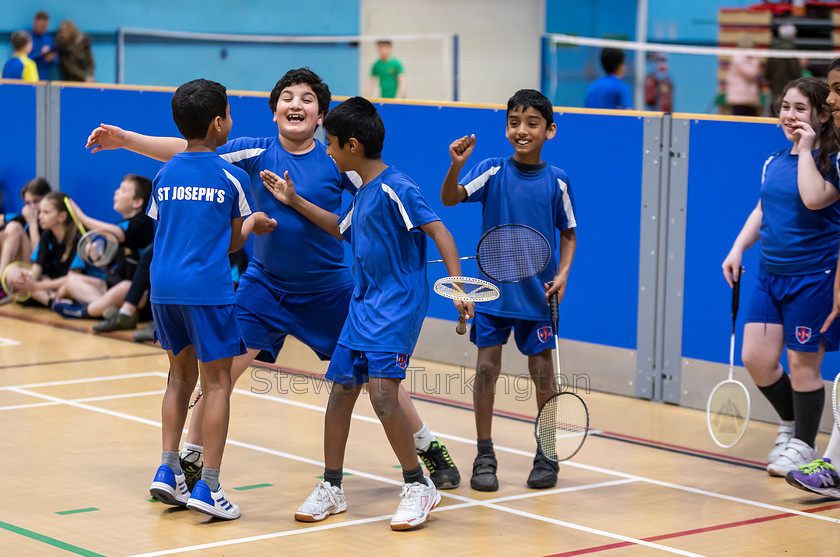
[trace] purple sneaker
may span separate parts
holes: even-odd
[[[788,472],[785,477],[788,484],[800,489],[810,492],[833,498],[840,499],[840,476],[829,458],[815,460],[809,464],[800,466],[795,470]]]

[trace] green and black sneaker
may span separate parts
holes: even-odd
[[[191,493],[197,481],[201,479],[203,466],[194,462],[188,461],[183,458],[180,458],[180,463],[185,479],[185,484]]]
[[[427,450],[423,451],[418,450],[417,452],[430,474],[431,479],[437,489],[453,489],[458,487],[460,483],[460,474],[445,446],[436,439],[429,446]]]

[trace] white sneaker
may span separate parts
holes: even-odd
[[[327,482],[322,481],[318,483],[312,492],[295,513],[295,519],[304,522],[316,522],[326,519],[329,515],[343,513],[347,508],[343,486],[336,487]]]
[[[772,476],[779,476],[784,477],[790,471],[797,470],[800,465],[806,465],[817,458],[817,448],[808,445],[802,441],[796,438],[792,438],[779,457],[774,461],[768,464],[767,469],[768,473]]]
[[[186,504],[187,508],[198,511],[213,517],[228,520],[233,520],[241,517],[241,512],[239,507],[228,500],[221,485],[217,491],[211,491],[205,481],[199,480],[195,485]]]
[[[782,421],[778,429],[777,437],[774,443],[774,447],[768,455],[767,460],[768,463],[772,463],[778,459],[787,446],[787,445],[793,437],[794,431],[794,421]]]
[[[428,479],[424,477],[424,483],[418,482],[402,485],[401,500],[396,513],[390,523],[391,529],[397,531],[415,527],[425,522],[431,510],[435,508],[440,502],[440,497],[433,483]]]

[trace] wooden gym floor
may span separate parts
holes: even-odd
[[[327,389],[321,378],[326,366],[291,338],[273,369],[253,369],[241,379],[232,398],[232,419],[221,479],[227,493],[244,511],[241,520],[217,522],[195,512],[170,508],[150,499],[148,489],[160,456],[160,404],[166,381],[167,357],[157,346],[133,343],[127,333],[91,335],[89,321],[65,320],[47,311],[10,306],[0,307],[0,467],[5,495],[0,506],[0,554],[5,556],[312,555],[592,555],[601,556],[706,555],[710,556],[839,555],[840,501],[811,496],[767,475],[761,462],[775,436],[775,426],[753,422],[741,444],[724,452],[709,440],[703,412],[599,393],[587,394],[593,432],[578,456],[561,466],[557,488],[543,491],[528,489],[525,484],[535,449],[531,424],[537,408],[510,384],[500,385],[494,429],[501,488],[496,494],[471,491],[468,482],[475,450],[471,395],[463,380],[473,371],[412,359],[411,386],[419,412],[448,448],[462,474],[461,487],[442,493],[442,503],[419,530],[393,533],[387,525],[397,506],[402,475],[368,402],[360,397],[347,451],[345,488],[349,510],[314,525],[295,522],[292,515],[322,475],[322,428]],[[828,437],[821,434],[818,444],[824,448]]]

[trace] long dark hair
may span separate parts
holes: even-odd
[[[782,99],[790,89],[795,88],[808,99],[812,110],[812,117],[826,114],[830,114],[830,108],[827,102],[829,91],[828,85],[823,81],[812,77],[802,77],[788,83],[782,93]],[[822,175],[826,176],[833,169],[830,160],[831,155],[840,151],[840,132],[830,117],[822,124],[819,130],[815,130],[819,140],[819,153],[817,159],[817,166]]]

